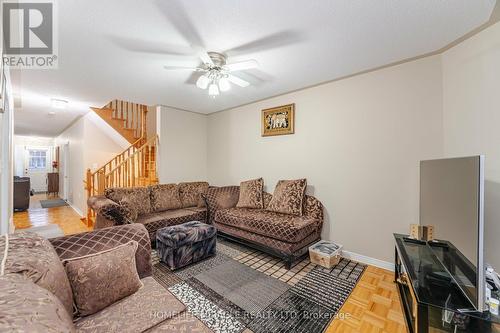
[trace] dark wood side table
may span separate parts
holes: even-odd
[[[48,173],[47,176],[48,187],[47,191],[47,195],[53,194],[53,195],[57,196],[59,193],[59,173],[55,172],[51,173]]]

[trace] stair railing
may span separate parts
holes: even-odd
[[[156,166],[156,155],[159,142],[159,138],[157,134],[145,141],[139,148],[135,143],[133,144],[102,167],[93,172],[87,168],[85,186],[88,197],[104,194],[105,188],[116,187],[124,187],[145,186],[157,183],[158,180]],[[87,212],[87,223],[90,227],[95,220],[95,213],[89,206]]]
[[[133,129],[135,132],[135,136],[138,137],[147,138],[146,115],[148,111],[147,105],[140,104],[134,103],[118,100],[113,100],[103,108],[108,108],[113,110],[113,117],[119,119],[124,119],[124,127],[128,129]]]

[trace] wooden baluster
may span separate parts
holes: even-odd
[[[129,187],[130,187],[131,183],[130,185],[130,177],[129,172],[130,174],[129,164],[130,160],[128,160],[130,159],[126,160],[125,165],[126,183],[126,186]]]
[[[136,123],[135,128],[137,138],[138,137],[140,137],[139,125],[139,121],[140,109],[138,106],[136,109],[136,113],[135,115],[136,119]]]
[[[147,106],[142,106],[143,112],[143,121],[144,119],[142,126],[142,137],[145,139],[147,139],[146,126]]]
[[[117,172],[118,174],[118,187],[121,187],[122,186],[121,179],[121,166],[118,166]]]
[[[151,174],[152,176],[151,167],[151,147],[148,143],[148,172],[149,184],[153,183],[152,182],[152,179]]]
[[[135,181],[135,158],[134,160],[135,155],[132,155],[131,161],[132,177],[132,186],[134,187],[136,186]]]
[[[134,115],[134,104],[132,104],[130,119],[131,117],[131,125],[130,125],[133,130],[134,128],[134,132],[135,134]]]
[[[92,195],[92,174],[90,169],[87,169],[86,176],[86,182],[87,198],[90,198]],[[87,226],[90,226],[92,222],[91,223],[92,215],[92,210],[88,205],[87,207]]]
[[[101,195],[104,193],[105,183],[105,177],[104,170],[100,169],[98,173],[98,194]]]
[[[138,175],[140,179],[142,177],[143,167],[143,159],[142,150],[139,150],[138,155],[139,160],[138,161],[138,166],[139,170]]]

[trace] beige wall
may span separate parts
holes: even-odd
[[[446,156],[460,156],[485,154],[485,252],[486,260],[500,270],[500,258],[498,254],[500,250],[500,134],[500,22],[446,52],[442,55],[443,69],[443,108],[444,130],[444,152]]]
[[[90,112],[79,119],[55,139],[58,145],[69,143],[69,182],[68,201],[83,217],[86,213],[87,207],[86,203],[87,197],[83,183],[87,169],[95,170],[125,149],[129,144],[122,138],[117,136],[117,132],[115,131],[101,119],[93,113]]]
[[[344,244],[346,250],[387,261],[393,261],[393,232],[407,232],[409,224],[418,222],[419,160],[440,157],[442,153],[442,93],[440,56],[435,56],[323,85],[210,115],[208,123],[208,173],[210,183],[216,185],[236,184],[245,179],[264,177],[267,190],[272,192],[278,179],[308,178],[308,191],[318,197],[325,205],[326,219],[322,237]],[[296,103],[296,133],[292,135],[265,138],[260,135],[261,109],[290,103]]]
[[[84,161],[84,122],[83,118],[81,118],[73,124],[56,138],[56,144],[59,145],[64,143],[68,143],[68,162],[68,175],[69,179],[68,192],[68,202],[79,211],[78,213],[83,216],[83,215],[86,210],[85,196],[83,188],[84,170],[85,170]]]
[[[175,183],[187,181],[207,180],[207,117],[204,115],[180,110],[163,106],[159,106],[157,112],[157,117],[158,131],[160,138],[160,142],[158,170],[160,183]]]
[[[5,92],[6,96],[3,96],[2,102],[7,101],[10,103],[4,103],[4,109],[0,116],[0,203],[0,235],[14,231],[13,216],[13,181],[14,151],[13,147],[14,125],[14,99],[12,93],[12,89],[9,69],[0,65],[0,79],[5,78]],[[0,56],[4,55],[1,52]]]

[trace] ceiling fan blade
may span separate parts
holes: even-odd
[[[235,84],[241,87],[246,87],[250,85],[250,83],[234,75],[230,74],[229,73],[227,79],[234,84]]]
[[[286,30],[282,31],[268,35],[250,42],[237,46],[225,51],[228,56],[232,56],[234,55],[265,51],[283,47],[302,42],[305,39],[303,35],[296,31]]]
[[[185,9],[183,1],[172,1],[156,0],[155,4],[161,13],[163,14],[169,25],[172,25],[177,31],[185,40],[185,41],[198,47],[200,47],[204,45],[203,41],[193,21],[188,14],[188,11]]]
[[[225,65],[224,67],[226,70],[233,71],[238,71],[256,68],[256,67],[260,66],[256,60],[251,59],[249,60],[243,61]]]
[[[209,64],[207,65],[213,66],[214,64],[212,60],[208,54],[205,50],[199,49],[198,52],[200,58],[204,64]]]
[[[189,46],[177,45],[173,45],[161,42],[150,40],[144,40],[126,37],[110,35],[105,37],[117,46],[128,51],[142,53],[155,54],[175,56],[193,56],[193,49]]]
[[[196,71],[200,71],[203,69],[195,67],[179,66],[164,66],[164,69],[169,70],[183,70]]]

